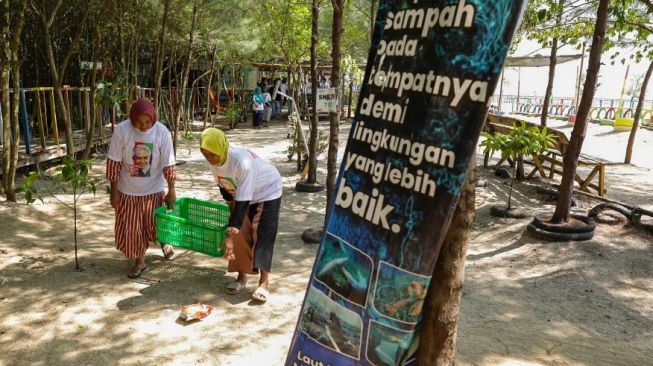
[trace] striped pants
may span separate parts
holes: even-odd
[[[125,254],[126,257],[133,259],[142,258],[149,246],[149,242],[154,242],[156,239],[156,232],[154,210],[164,204],[164,191],[146,196],[133,196],[120,193],[120,196],[116,211],[115,224],[115,240],[116,248]]]
[[[115,240],[116,248],[124,253],[126,257],[133,259],[142,258],[147,250],[149,243],[156,240],[156,232],[154,210],[164,204],[164,192],[160,192],[144,196],[135,196],[124,194],[120,191],[115,218]],[[109,181],[114,183],[118,182],[123,167],[121,162],[111,160],[107,158],[106,176]],[[176,169],[174,165],[163,168],[163,175],[168,182],[175,180],[176,174]]]

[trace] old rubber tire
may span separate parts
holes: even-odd
[[[548,231],[537,227],[531,222],[527,227],[530,234],[537,238],[549,241],[559,242],[566,241],[584,241],[589,240],[593,238],[594,232],[576,233],[565,233]]]
[[[531,211],[528,211],[522,208],[514,208],[509,210],[504,206],[490,206],[490,214],[495,217],[503,218],[520,219],[526,219],[532,217]]]
[[[325,188],[324,186],[318,183],[309,183],[311,184],[304,182],[297,182],[295,187],[295,191],[299,192],[308,193],[314,193],[323,191]]]
[[[579,215],[571,215],[569,216],[585,223],[585,225],[560,225],[552,224],[543,219],[539,216],[535,216],[532,223],[536,228],[542,229],[549,232],[564,233],[584,233],[593,232],[596,227],[595,221],[591,218],[585,216]]]
[[[307,244],[319,244],[320,242],[321,237],[322,233],[322,229],[320,228],[311,228],[304,231],[301,236],[302,240]]]

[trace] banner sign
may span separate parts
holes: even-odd
[[[318,88],[316,93],[317,97],[317,113],[335,113],[337,110],[337,105],[336,92],[335,88]]]
[[[363,87],[337,182],[337,188],[292,342],[286,361],[286,366],[397,365],[413,365],[419,342],[417,328],[435,264],[469,166],[475,162],[476,147],[492,95],[524,6],[525,0],[381,0]]]

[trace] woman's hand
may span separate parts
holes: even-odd
[[[173,189],[169,189],[168,192],[165,197],[165,201],[167,205],[168,209],[172,210],[174,206],[174,204],[176,200],[176,191]]]
[[[117,185],[115,186],[112,184],[110,196],[110,201],[111,207],[115,210],[117,210],[119,202],[120,196],[120,194],[117,188]]]
[[[233,238],[229,235],[227,235],[224,240],[225,250],[225,252],[224,257],[228,260],[234,260],[236,259],[235,255],[234,250]]]

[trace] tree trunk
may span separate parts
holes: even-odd
[[[77,28],[65,55],[64,56],[60,65],[57,64],[51,32],[57,12],[62,2],[63,1],[59,0],[49,18],[38,8],[32,0],[30,3],[32,8],[38,16],[41,23],[49,66],[53,86],[55,90],[57,105],[58,118],[64,123],[66,138],[67,155],[72,156],[74,152],[72,122],[70,118],[70,114],[66,106],[61,89],[64,79],[66,70],[71,57],[76,51],[85,27],[86,22],[90,13],[91,6],[86,7],[82,17],[77,24]]]
[[[347,118],[348,118],[352,117],[351,112],[352,112],[353,86],[354,85],[353,74],[352,74],[350,78],[349,88],[348,103],[347,114]]]
[[[18,9],[13,34],[9,34],[8,29],[10,21],[8,9],[4,8],[2,25],[3,29],[3,45],[2,56],[3,61],[2,82],[3,104],[2,109],[4,125],[3,160],[3,187],[8,201],[16,202],[15,182],[19,145],[19,126],[20,88],[20,70],[19,51],[21,43],[21,36],[24,24],[24,15],[26,7],[26,0],[20,0],[15,3],[14,7]],[[9,84],[10,78],[13,94],[9,94]],[[8,1],[2,5],[8,8]],[[8,31],[4,32],[5,25]]]
[[[165,0],[164,7],[164,12],[161,25],[161,30],[159,34],[157,56],[155,70],[155,79],[154,102],[155,108],[159,109],[160,93],[161,89],[162,77],[163,62],[165,51],[165,33],[167,24],[170,5],[171,0]]]
[[[177,91],[173,91],[172,84],[173,76],[172,71],[174,66],[176,71],[176,53],[174,49],[170,59],[170,63],[167,71],[168,73],[168,109],[168,122],[170,130],[174,130],[174,127],[176,119],[176,106],[173,104],[177,97]],[[177,80],[176,74],[174,80]],[[174,139],[173,142],[174,145]]]
[[[375,28],[376,14],[377,9],[378,5],[378,0],[371,0],[370,15],[370,28],[369,39],[370,45],[372,41]]]
[[[12,51],[12,57],[16,58],[12,63],[12,85],[13,91],[11,103],[11,112],[10,123],[12,143],[10,145],[10,153],[9,168],[7,172],[7,181],[8,183],[5,192],[6,197],[8,201],[16,202],[17,200],[15,188],[15,181],[18,157],[19,149],[19,137],[20,97],[21,93],[20,88],[20,65],[18,61],[17,50],[15,54]]]
[[[46,50],[50,72],[51,80],[55,92],[56,104],[57,120],[64,124],[63,125],[65,133],[67,152],[68,156],[73,154],[72,127],[71,121],[68,118],[68,113],[61,89],[60,79],[51,39],[50,30],[42,17],[42,23],[45,40]]]
[[[541,126],[547,126],[547,122],[548,112],[550,105],[555,76],[556,67],[557,63],[557,57],[558,45],[559,41],[557,37],[553,38],[551,52],[550,57],[550,61],[548,78],[548,82],[544,98],[543,103],[541,114]]]
[[[588,70],[582,96],[572,134],[571,139],[564,157],[563,172],[559,195],[555,212],[551,220],[552,223],[558,224],[564,222],[568,223],[574,184],[574,178],[576,174],[578,159],[580,155],[587,128],[587,120],[594,96],[600,68],[607,24],[607,19],[610,6],[610,0],[600,0],[597,13],[597,17],[588,64]]]
[[[11,105],[11,132],[12,136],[11,153],[7,175],[8,184],[5,193],[8,201],[16,202],[17,200],[15,189],[15,181],[19,149],[19,139],[20,97],[21,93],[20,84],[21,77],[20,70],[19,52],[20,44],[20,35],[22,28],[23,21],[21,20],[19,25],[17,25],[12,41],[11,50],[11,75],[13,91]],[[18,15],[22,19],[22,13]]]
[[[317,182],[317,144],[318,124],[317,101],[317,91],[318,85],[317,80],[318,76],[317,63],[317,51],[319,26],[319,7],[318,0],[312,0],[312,22],[311,45],[310,51],[311,53],[311,73],[312,103],[311,107],[312,111],[310,121],[309,151],[309,168],[308,172],[307,183],[314,184]],[[297,146],[301,146],[299,140]]]
[[[499,87],[499,93],[498,104],[497,108],[498,112],[502,112],[503,96],[504,76],[505,68],[502,68],[500,76]]]
[[[192,84],[191,91],[190,103],[191,107],[189,108],[190,112],[190,116],[193,121],[194,119],[194,115],[195,115],[193,106],[194,104],[193,102],[194,98],[199,97],[199,88],[198,84],[202,81],[201,80],[212,73],[212,69],[209,69],[201,75],[195,78],[195,79]],[[186,131],[188,131],[188,125],[186,125]],[[206,119],[205,122],[205,126],[206,124]],[[208,93],[207,91],[207,95],[208,97]]]
[[[190,69],[193,58],[193,50],[195,31],[197,23],[198,11],[198,2],[194,0],[193,7],[191,28],[189,34],[189,38],[188,49],[185,62],[180,85],[177,87],[181,88],[180,99],[176,116],[176,121],[173,134],[173,147],[176,155],[179,130],[179,125],[181,121],[181,118],[184,113],[186,92],[186,86],[188,82]]]
[[[133,93],[129,93],[130,99],[129,105],[138,98],[138,93],[137,89],[138,85],[138,71],[139,49],[139,37],[141,30],[140,30],[142,21],[135,20],[136,26],[135,31],[133,35],[131,50],[132,48],[131,73],[131,83],[130,88]],[[135,9],[138,9],[138,1],[134,0],[134,4],[133,5]]]
[[[543,102],[543,105],[541,115],[541,126],[547,126],[547,122],[548,112],[550,104],[555,76],[555,74],[557,63],[557,56],[559,39],[555,36],[552,41],[552,45],[550,57],[549,73],[548,78],[548,82]],[[559,10],[556,19],[556,27],[559,27],[562,20],[563,8],[564,4],[564,0],[560,0],[558,4],[559,6]]]
[[[518,163],[516,158],[513,165],[513,169],[512,176],[510,179],[510,183],[508,199],[507,209],[509,212],[512,208],[511,203],[514,185],[514,183],[517,178],[517,172],[519,164]]]
[[[341,98],[340,91],[340,81],[341,46],[342,24],[344,0],[332,0],[333,13],[332,34],[332,64],[331,87],[335,89],[336,97],[336,105]],[[330,204],[335,192],[335,183],[338,170],[337,158],[339,145],[339,133],[340,111],[339,109],[334,113],[330,113],[330,131],[327,162],[327,210],[328,212]]]
[[[457,324],[461,299],[463,291],[465,260],[472,227],[475,217],[475,196],[476,168],[474,163],[470,168],[448,231],[443,242],[424,306],[422,325],[420,333],[420,342],[417,357],[417,365],[453,365],[455,357],[457,333]]]
[[[96,109],[96,104],[94,100],[96,89],[97,69],[97,65],[100,60],[99,57],[99,52],[101,41],[101,36],[99,24],[97,22],[94,27],[93,56],[93,61],[90,84],[90,111],[91,119],[86,139],[86,144],[83,156],[84,159],[88,159],[90,155],[93,146],[94,132],[97,116]],[[100,20],[105,12],[101,11]],[[101,124],[99,128],[103,128]],[[105,7],[102,9],[106,9],[106,5]]]
[[[626,153],[624,164],[630,164],[632,157],[633,149],[641,115],[648,85],[648,84],[653,73],[653,61],[651,61],[649,67],[643,80],[640,92],[639,98],[634,117],[634,121],[632,129],[629,138]]]
[[[0,13],[0,26],[2,30],[0,37],[0,98],[1,104],[0,108],[1,112],[3,144],[2,157],[2,181],[4,192],[8,191],[8,187],[10,183],[8,179],[9,164],[11,155],[11,147],[12,143],[10,125],[10,64],[11,56],[9,28],[10,18],[10,8],[9,1],[5,1],[0,4],[2,10]]]
[[[209,117],[210,117],[211,105],[211,97],[210,99],[211,87],[213,82],[213,78],[215,71],[215,64],[217,52],[216,47],[213,48],[211,66],[207,87],[206,98],[207,98],[206,107],[204,115],[204,123],[203,128],[206,129]]]
[[[77,231],[77,198],[76,191],[74,191],[73,194],[75,201],[73,204],[73,213],[74,239],[75,261],[75,267],[78,272],[80,269],[78,258],[78,252]]]

